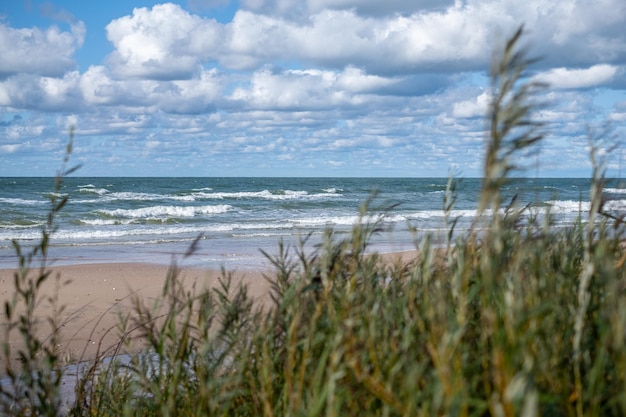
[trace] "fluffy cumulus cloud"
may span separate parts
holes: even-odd
[[[536,77],[537,81],[549,84],[552,88],[559,89],[566,89],[589,88],[607,84],[619,77],[623,77],[625,73],[624,68],[606,64],[599,64],[586,68],[582,69],[554,68]]]
[[[5,106],[46,111],[74,111],[79,109],[82,103],[82,97],[80,92],[77,88],[80,78],[80,74],[76,71],[66,72],[62,77],[50,77],[34,75],[25,73],[12,76],[0,83],[0,106]]]
[[[268,61],[299,61],[312,66],[323,66],[341,69],[347,65],[354,65],[373,73],[421,72],[427,70],[446,71],[484,68],[491,56],[491,45],[498,36],[506,36],[521,23],[525,23],[540,52],[548,51],[543,45],[553,48],[550,54],[563,59],[568,58],[574,64],[604,60],[616,62],[624,59],[626,52],[620,25],[626,17],[626,4],[619,0],[604,0],[601,8],[595,2],[569,1],[560,3],[544,2],[457,1],[446,8],[415,2],[410,7],[406,1],[378,2],[355,2],[351,0],[326,0],[310,1],[304,9],[301,1],[271,1],[272,10],[295,8],[310,11],[304,20],[290,18],[290,15],[261,13],[256,9],[264,10],[265,2],[249,2],[249,8],[237,11],[230,23],[223,24],[189,13],[176,4],[166,4],[134,9],[132,15],[116,19],[107,26],[107,36],[116,49],[108,59],[113,72],[121,76],[145,78],[190,78],[200,64],[215,61],[228,68],[253,69],[266,65]],[[381,10],[376,14],[359,14],[361,8]],[[382,10],[398,12],[385,14]]]
[[[552,129],[542,151],[542,163],[555,175],[562,167],[587,169],[584,134],[587,125],[609,120],[617,133],[624,133],[626,121],[626,3],[622,0],[526,0],[386,0],[190,0],[126,9],[100,26],[91,23],[87,16],[74,16],[52,6],[45,10],[62,25],[12,27],[10,19],[0,20],[0,156],[36,154],[43,160],[43,150],[62,149],[63,133],[74,123],[83,148],[76,152],[88,168],[90,160],[102,160],[129,174],[150,174],[148,167],[168,167],[157,172],[176,175],[182,168],[195,167],[194,175],[246,174],[446,175],[452,166],[469,175],[479,175],[490,89],[487,72],[493,49],[523,23],[525,29],[524,46],[541,60],[531,68],[532,79],[550,84],[542,100],[550,105],[535,114]],[[88,31],[105,37],[111,47],[97,59],[76,65]]]
[[[310,16],[306,22],[292,21],[280,16],[259,15],[248,11],[239,11],[228,26],[228,48],[221,61],[225,66],[247,68],[257,66],[270,60],[286,61],[295,59],[311,65],[341,68],[347,65],[354,65],[379,74],[436,70],[448,71],[461,65],[472,67],[484,63],[490,52],[485,48],[488,38],[485,28],[473,23],[473,15],[464,13],[461,8],[452,8],[444,13],[413,14],[407,17],[399,15],[387,16],[379,18],[358,15],[354,9],[346,10],[326,9]]]
[[[369,94],[394,83],[394,80],[365,74],[359,69],[349,67],[340,72],[317,70],[291,70],[275,73],[268,69],[262,70],[254,73],[249,86],[236,89],[230,97],[233,100],[239,101],[251,107],[270,109],[325,109],[330,107],[357,106],[373,102],[377,98]]]
[[[106,27],[107,37],[116,48],[107,61],[112,71],[119,77],[159,79],[173,79],[190,78],[198,70],[200,63],[214,57],[221,42],[223,29],[215,20],[203,19],[184,10],[178,5],[167,3],[151,8],[134,8],[132,16],[125,16],[113,21]]]
[[[487,91],[483,91],[477,96],[469,100],[456,101],[453,105],[452,112],[454,117],[462,118],[483,117],[487,112],[489,104],[490,96]]]
[[[86,104],[94,106],[100,105],[134,107],[138,110],[153,112],[160,111],[171,113],[197,113],[209,111],[220,90],[220,76],[213,70],[202,70],[194,79],[166,81],[146,79],[142,80],[130,79],[117,79],[111,76],[107,68],[100,66],[92,66],[82,76],[79,83],[81,93]]]
[[[37,28],[12,28],[4,23],[0,22],[0,67],[0,77],[22,73],[29,73],[47,76],[62,76],[66,71],[71,70],[75,67],[73,56],[76,51],[83,43],[86,29],[83,22],[77,22],[71,26],[71,31],[64,31],[56,26],[43,29]]]

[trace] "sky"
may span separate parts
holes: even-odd
[[[533,117],[545,124],[545,137],[531,157],[519,160],[523,176],[586,177],[590,175],[589,136],[594,137],[609,175],[626,177],[626,53],[626,0],[193,0],[170,2],[119,0],[92,2],[70,0],[0,0],[0,176],[54,176],[60,166],[72,126],[75,130],[70,164],[80,164],[79,176],[299,176],[412,177],[481,176],[486,139],[486,116],[490,94],[489,67],[495,52],[520,25],[524,25],[523,47],[538,61],[529,68],[528,79],[548,83]]]

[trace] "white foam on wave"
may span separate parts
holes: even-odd
[[[166,199],[168,197],[160,194],[143,193],[131,192],[116,192],[106,196],[106,200],[117,200],[140,201],[150,201]]]
[[[181,218],[192,217],[199,215],[211,215],[224,213],[232,209],[231,205],[203,206],[166,206],[161,205],[135,209],[98,210],[97,212],[108,216],[132,218],[151,218],[174,217]]]
[[[305,199],[307,200],[325,198],[335,198],[341,195],[334,192],[330,192],[310,194],[306,191],[299,191],[287,190],[279,192],[272,192],[268,190],[259,191],[225,192],[205,193],[203,192],[195,194],[196,197],[206,199],[252,199],[256,198],[268,200],[292,200]]]
[[[429,220],[437,218],[443,218],[445,214],[443,210],[423,210],[398,216],[392,216],[396,221],[405,220]],[[450,218],[472,218],[478,215],[478,210],[452,210],[449,214]]]
[[[194,189],[192,194],[174,195],[168,195],[148,193],[130,192],[112,192],[103,188],[99,189],[93,188],[82,188],[78,191],[102,196],[97,200],[76,200],[80,203],[92,203],[122,201],[152,201],[167,200],[189,202],[201,200],[220,199],[261,199],[274,201],[287,200],[310,200],[341,197],[341,194],[334,188],[323,190],[323,193],[310,193],[306,191],[288,190],[271,192],[270,190],[254,191],[228,192],[211,192],[211,188]]]
[[[590,210],[590,202],[571,200],[552,200],[547,202],[551,213],[555,214],[578,213]]]
[[[14,240],[29,240],[40,239],[42,236],[41,229],[39,228],[16,229],[12,228],[3,228],[4,230],[0,231],[0,242],[10,242]]]
[[[99,194],[101,197],[97,199],[83,200],[72,200],[73,203],[87,204],[102,203],[108,203],[118,201],[154,201],[167,200],[188,202],[192,202],[196,201],[196,197],[192,195],[167,195],[130,192],[123,192],[107,193],[109,192]]]
[[[83,200],[78,199],[71,202],[76,203],[83,204],[104,203],[108,203],[118,201],[150,201],[163,200],[169,197],[157,194],[153,194],[130,192],[116,192],[112,193],[106,192],[108,193],[97,194],[101,196],[97,199]]]
[[[145,237],[181,235],[182,239],[184,235],[197,234],[205,232],[205,228],[199,227],[176,227],[175,226],[154,228],[134,227],[109,228],[96,230],[76,230],[62,229],[53,234],[51,241],[52,245],[59,244],[71,244],[79,246],[83,244],[89,244],[96,241],[101,244],[111,240],[111,244],[120,244],[125,243],[125,240],[118,240],[130,237],[140,238],[143,241]],[[33,240],[41,238],[41,233],[34,231],[25,231],[20,233],[0,233],[0,241],[13,239],[22,240]]]
[[[78,186],[79,192],[86,193],[91,193],[99,195],[103,195],[109,193],[109,190],[105,188],[98,188],[93,185],[94,184],[86,184],[88,185]]]
[[[12,229],[19,230],[34,229],[41,230],[41,227],[45,225],[45,223],[43,222],[34,222],[30,224],[4,224],[0,221],[0,228],[5,229]]]
[[[18,205],[36,205],[47,204],[48,202],[49,201],[41,200],[30,200],[18,198],[0,198],[0,203]]]
[[[104,226],[123,225],[127,225],[131,224],[135,221],[131,219],[122,220],[120,219],[81,219],[77,221],[85,225],[94,226]]]
[[[177,201],[192,202],[196,201],[196,200],[195,196],[191,195],[182,195],[178,196],[169,196],[165,198],[167,199]]]
[[[364,224],[373,223],[379,220],[388,223],[401,223],[409,221],[421,221],[438,220],[444,218],[444,212],[441,210],[424,210],[413,212],[381,216],[374,214],[367,216],[350,215],[336,216],[321,216],[295,219],[289,220],[297,227],[346,226],[351,226],[360,222]],[[474,218],[477,214],[477,210],[453,210],[450,214],[450,218]]]
[[[70,243],[74,245],[89,244],[95,241],[102,243],[111,240],[116,240],[111,244],[123,244],[127,238],[137,238],[143,241],[152,238],[162,240],[164,236],[177,236],[181,239],[199,234],[224,233],[240,231],[279,230],[292,228],[293,224],[282,223],[270,224],[257,223],[253,224],[245,224],[230,223],[226,224],[185,226],[159,226],[155,227],[127,226],[116,228],[105,228],[93,230],[61,229],[52,236],[52,243]],[[32,230],[30,231],[17,231],[13,233],[0,232],[0,241],[13,239],[24,240],[32,240],[40,238],[42,234],[38,231]]]
[[[603,209],[611,211],[626,211],[626,200],[609,200],[604,203]]]
[[[344,216],[325,216],[296,219],[293,219],[292,222],[296,225],[300,227],[317,227],[321,226],[342,225],[346,226],[348,225],[352,225],[359,221],[359,216],[355,215],[348,215]]]

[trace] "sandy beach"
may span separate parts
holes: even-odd
[[[63,339],[59,347],[65,361],[72,362],[94,359],[97,355],[110,354],[121,339],[118,328],[119,316],[131,308],[133,298],[139,297],[148,304],[160,295],[169,267],[160,265],[127,263],[110,263],[108,264],[87,264],[52,267],[52,275],[42,288],[42,299],[36,310],[38,333],[45,338],[50,332],[51,328],[46,319],[58,314]],[[179,276],[183,281],[186,288],[209,288],[217,285],[222,272],[214,270],[182,268]],[[233,272],[234,284],[241,282],[248,285],[250,295],[258,300],[265,300],[270,287],[260,271]],[[5,338],[5,327],[4,304],[14,293],[14,269],[0,269],[0,301],[3,307],[1,338]],[[20,334],[14,330],[8,339],[13,353],[17,352],[23,345]],[[47,298],[54,295],[59,281],[57,306],[53,305]]]
[[[130,311],[134,299],[140,298],[147,306],[161,295],[169,267],[164,265],[137,263],[95,263],[51,267],[52,274],[42,287],[41,298],[35,312],[39,334],[43,339],[51,333],[51,326],[46,319],[57,314],[61,329],[62,340],[59,349],[64,361],[69,363],[91,360],[98,356],[110,356],[120,341],[120,314]],[[231,271],[234,285],[243,284],[248,286],[249,295],[258,302],[268,302],[270,286],[262,274],[270,272],[259,266],[257,270]],[[182,267],[178,276],[189,290],[215,287],[221,274],[220,270]],[[0,269],[0,301],[4,309],[4,304],[14,294],[14,279],[15,269]],[[407,262],[415,256],[415,251],[384,254],[385,262]],[[8,340],[11,346],[12,356],[24,345],[19,331],[13,330]],[[3,311],[0,330],[0,337],[5,338],[6,318]],[[57,293],[58,297],[56,305],[48,299]],[[34,269],[30,272],[35,276],[38,270]],[[141,341],[137,341],[137,346],[141,347]]]

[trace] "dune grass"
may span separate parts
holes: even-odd
[[[252,302],[244,285],[234,286],[227,270],[223,272],[219,288],[186,290],[176,264],[171,267],[160,299],[152,305],[137,297],[132,311],[120,319],[120,349],[133,353],[108,363],[99,357],[79,382],[70,416],[320,416],[613,416],[626,415],[626,257],[623,215],[604,212],[602,163],[597,140],[589,139],[594,170],[590,192],[591,209],[571,229],[554,228],[548,211],[501,202],[500,190],[515,169],[519,154],[527,154],[542,139],[544,126],[532,120],[543,86],[526,80],[526,67],[532,63],[518,47],[521,29],[503,46],[492,69],[492,103],[487,121],[489,134],[479,214],[471,231],[460,235],[454,232],[455,179],[450,180],[442,205],[446,215],[446,246],[434,248],[428,236],[416,242],[417,256],[409,262],[385,262],[379,254],[365,254],[371,238],[384,226],[384,214],[356,224],[348,238],[328,231],[323,243],[310,252],[304,245],[289,248],[280,243],[277,256],[268,256],[274,271],[266,277],[271,285],[271,301],[263,307]],[[46,341],[37,339],[32,327],[41,282],[52,279],[45,263],[49,237],[54,228],[54,216],[63,206],[64,201],[53,201],[51,217],[40,246],[25,256],[15,244],[20,264],[15,281],[16,298],[5,306],[6,332],[19,331],[28,342],[24,352],[13,352],[3,343],[4,374],[8,374],[14,386],[0,389],[0,410],[7,415],[59,415],[59,378],[63,370],[54,347],[59,334],[54,317],[50,319],[52,334]],[[139,335],[149,346],[138,352],[132,342]],[[7,358],[17,354],[23,360],[17,370]],[[32,267],[38,254],[45,258],[39,269]],[[362,219],[371,218],[367,203],[363,205]]]

